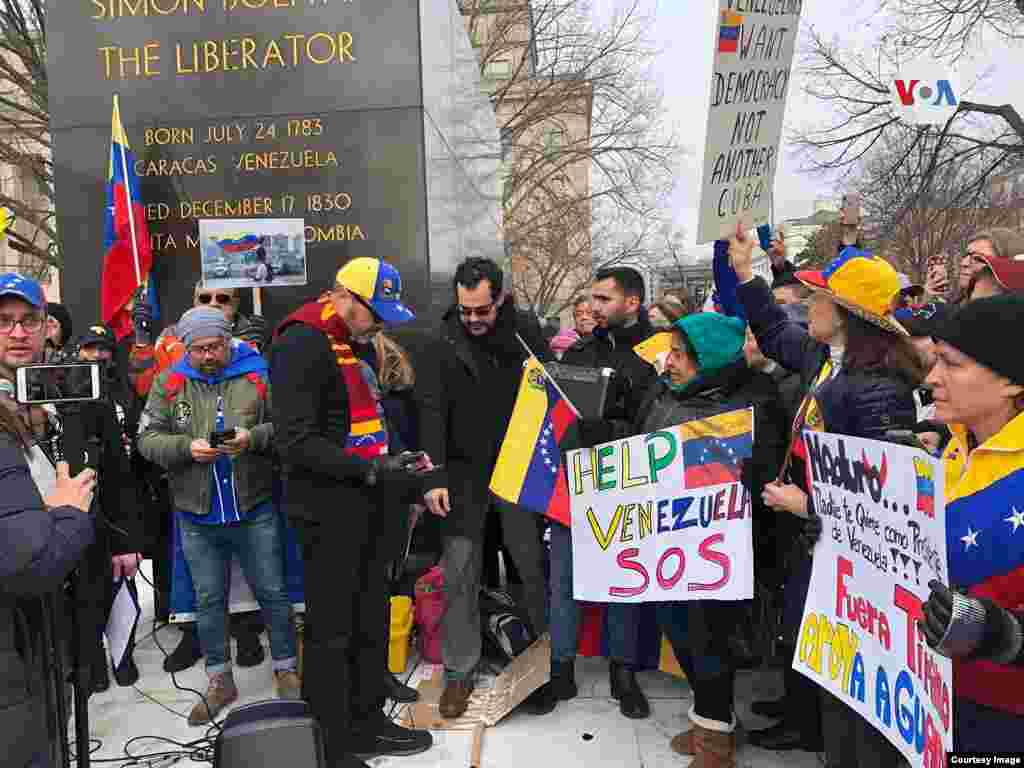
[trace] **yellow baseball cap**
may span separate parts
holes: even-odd
[[[898,273],[887,261],[849,245],[823,271],[798,271],[795,277],[813,290],[826,292],[839,304],[858,316],[890,332],[907,335],[907,331],[893,318],[894,302],[902,289]]]
[[[416,317],[413,312],[401,302],[401,279],[398,270],[391,265],[381,260],[367,257],[359,257],[348,262],[336,274],[335,283],[361,298],[382,321],[390,325],[398,325],[412,320]]]

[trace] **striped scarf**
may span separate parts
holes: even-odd
[[[330,299],[326,297],[304,305],[286,319],[277,330],[279,336],[290,324],[301,323],[316,328],[328,337],[346,388],[350,414],[350,430],[344,449],[346,453],[368,460],[388,453],[388,436],[373,392],[362,371],[363,362],[356,357],[349,343],[350,333],[343,320],[338,316]]]

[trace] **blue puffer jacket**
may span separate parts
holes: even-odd
[[[819,389],[816,397],[827,432],[884,441],[886,431],[912,428],[916,422],[916,408],[911,385],[890,371],[879,369],[852,372],[844,369]],[[737,287],[737,296],[760,347],[765,356],[801,376],[801,391],[806,393],[817,378],[830,353],[828,347],[812,338],[804,327],[792,320],[775,301],[768,284],[759,276]]]

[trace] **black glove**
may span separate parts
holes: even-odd
[[[924,619],[919,623],[930,646],[944,655],[986,659],[1005,664],[1013,662],[1019,657],[1024,646],[1024,634],[1020,623],[1014,615],[987,599],[977,599],[950,590],[938,580],[928,583],[931,590],[929,598],[923,605]]]
[[[241,329],[237,335],[238,338],[254,346],[259,350],[263,347],[267,326],[265,318],[257,315],[249,318],[248,323]]]
[[[813,512],[809,516],[803,523],[803,527],[799,537],[800,542],[809,550],[813,550],[816,544],[822,535],[823,527],[820,516]]]
[[[375,486],[379,484],[389,475],[393,478],[397,474],[411,476],[405,457],[393,455],[386,455],[373,458],[365,476],[365,481],[368,486]]]
[[[141,294],[136,296],[132,310],[131,315],[135,337],[135,343],[139,345],[147,345],[152,343],[152,329],[154,320],[152,307],[145,300]]]

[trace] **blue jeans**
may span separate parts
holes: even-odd
[[[578,645],[579,606],[573,599],[572,553],[571,530],[562,524],[552,523],[550,538],[550,626],[552,649],[552,661],[565,662],[575,658]],[[639,662],[639,622],[635,616],[636,607],[630,604],[610,603],[607,607],[607,617],[609,658],[635,668]]]
[[[196,596],[198,634],[206,660],[207,672],[212,675],[227,670],[231,664],[228,649],[228,606],[230,567],[233,554],[237,556],[242,570],[262,610],[269,634],[274,670],[294,670],[297,666],[295,636],[291,622],[291,608],[284,580],[284,555],[275,508],[268,504],[269,511],[250,520],[226,525],[205,525],[191,522],[187,513],[178,512],[182,541],[182,548],[193,580]]]

